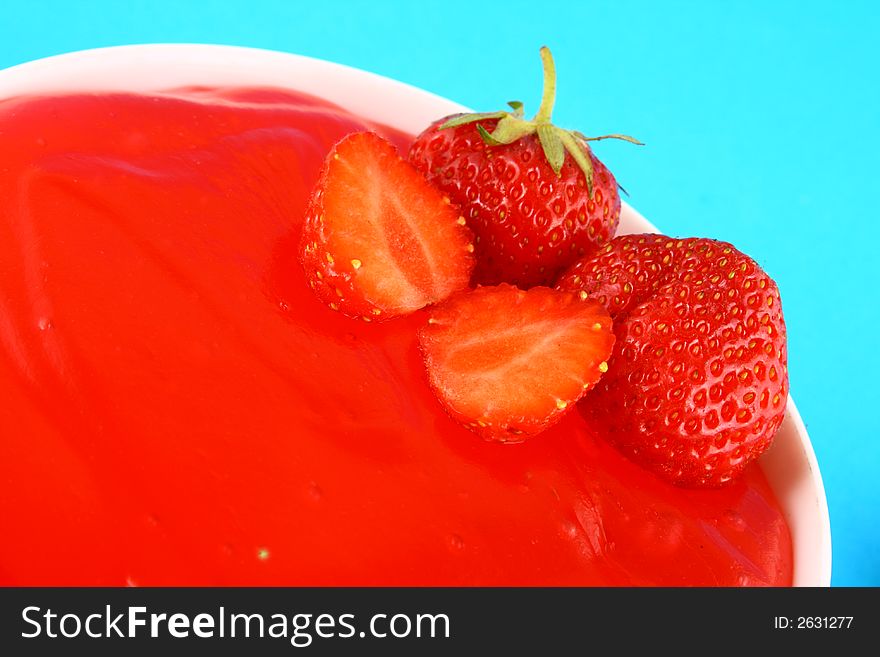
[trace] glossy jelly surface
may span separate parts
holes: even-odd
[[[789,529],[758,466],[723,490],[690,491],[664,484],[597,439],[577,412],[544,434],[520,445],[487,444],[446,416],[428,386],[415,339],[424,313],[380,324],[351,321],[318,302],[306,285],[295,252],[309,190],[332,143],[354,129],[377,129],[405,150],[411,137],[367,122],[314,98],[282,90],[192,88],[154,95],[92,94],[0,100],[0,585],[62,585],[789,585],[793,573]]]

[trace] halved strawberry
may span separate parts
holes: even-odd
[[[350,134],[337,143],[326,159],[317,185],[312,194],[301,238],[300,257],[309,284],[318,296],[334,310],[365,321],[378,320],[408,313],[446,298],[452,293],[467,286],[474,266],[473,237],[457,210],[410,165],[401,158],[392,144],[370,131]]]
[[[431,385],[440,400],[451,415],[488,440],[519,442],[557,422],[598,380],[607,367],[614,341],[610,316],[600,304],[591,300],[581,300],[577,294],[539,287],[524,291],[506,284],[493,287],[481,287],[461,293],[434,309],[427,325],[421,329],[419,337]]]

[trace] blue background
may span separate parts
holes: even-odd
[[[593,134],[626,131],[647,143],[645,148],[603,141],[595,150],[630,193],[630,202],[666,233],[678,236],[703,235],[729,240],[754,257],[779,283],[789,330],[791,387],[814,443],[827,491],[832,521],[834,585],[880,585],[880,458],[875,401],[879,362],[875,337],[880,301],[875,226],[878,214],[870,200],[877,191],[880,117],[880,3],[872,2],[542,2],[497,2],[277,1],[153,2],[152,1],[0,2],[0,68],[61,52],[126,43],[195,42],[254,46],[303,54],[355,66],[416,85],[481,110],[494,110],[511,97],[525,100],[527,113],[536,110],[540,92],[539,45],[548,44],[556,57],[560,85],[555,116],[559,124]]]

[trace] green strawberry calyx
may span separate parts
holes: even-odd
[[[584,173],[590,195],[593,190],[593,168],[589,152],[588,142],[612,138],[626,141],[638,145],[644,145],[635,138],[620,134],[612,134],[595,137],[588,137],[577,131],[566,130],[552,124],[551,117],[556,95],[556,73],[555,64],[550,49],[544,46],[540,49],[543,71],[543,90],[541,104],[535,116],[530,120],[524,119],[524,104],[519,101],[507,102],[512,111],[464,114],[454,117],[439,126],[441,130],[477,122],[476,128],[487,145],[494,146],[510,144],[526,136],[535,134],[552,169],[559,177],[567,151]],[[491,134],[478,122],[492,119],[498,120]]]

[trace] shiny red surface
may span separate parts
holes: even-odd
[[[311,98],[275,90],[202,90],[149,96],[89,95],[0,101],[0,584],[23,584],[430,584],[791,584],[792,561],[789,531],[758,467],[723,491],[690,491],[667,486],[594,438],[579,413],[572,413],[550,431],[520,446],[485,443],[447,417],[429,390],[415,340],[423,314],[378,325],[345,319],[312,297],[295,258],[304,204],[323,157],[335,140],[366,123]],[[390,134],[403,147],[409,137]]]

